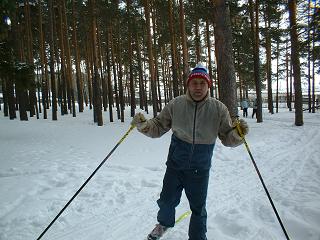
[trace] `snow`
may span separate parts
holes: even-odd
[[[117,143],[129,128],[130,124],[129,109],[126,110],[127,117],[125,123],[118,121],[112,123],[108,122],[108,112],[104,113],[105,126],[99,127],[92,122],[92,111],[87,109],[82,113],[78,113],[75,119],[71,115],[59,116],[57,121],[30,118],[27,122],[5,118],[1,110],[0,124],[0,240],[15,240],[36,239],[54,218]],[[161,190],[167,153],[170,142],[170,132],[158,139],[147,138],[134,129],[127,137],[42,238],[49,240],[129,240],[143,240],[156,223],[157,206],[156,201]],[[320,240],[320,147],[320,113],[304,113],[304,126],[298,127],[294,126],[294,112],[290,112],[286,109],[281,109],[280,113],[270,115],[264,110],[264,123],[257,123],[254,119],[246,118],[251,129],[246,139],[266,185],[291,240]],[[218,139],[216,144],[210,178],[207,202],[208,220],[207,240],[280,240],[285,238],[283,233],[244,145],[234,148],[224,147]],[[163,239],[186,240],[190,215],[169,231]],[[190,208],[184,194],[177,210],[177,217]]]

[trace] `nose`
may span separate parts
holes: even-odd
[[[201,87],[201,83],[196,83],[195,86],[196,89],[200,89]]]

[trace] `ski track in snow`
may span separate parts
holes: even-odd
[[[1,155],[0,182],[0,240],[15,240],[36,239],[90,175],[126,131],[130,120],[126,123],[106,123],[103,128],[92,125],[90,111],[74,119],[67,115],[56,122],[31,119],[27,122],[11,121],[0,116],[0,151]],[[134,130],[127,138],[52,226],[42,239],[51,240],[114,240],[143,240],[156,223],[157,206],[156,201],[160,194],[165,167],[165,162],[171,135],[167,134],[160,139],[148,139]],[[266,185],[282,220],[292,240],[320,240],[320,164],[319,160],[320,114],[305,114],[305,126],[295,127],[293,123],[293,113],[279,113],[273,115],[265,114],[263,123],[256,123],[253,119],[247,118],[250,128],[247,141]],[[279,240],[285,238],[245,147],[227,148],[217,141],[213,158],[207,203],[208,219],[208,240]],[[189,216],[165,235],[164,240],[180,240],[187,239]],[[189,209],[186,198],[184,194],[177,209],[177,216]]]

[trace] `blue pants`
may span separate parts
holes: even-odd
[[[175,223],[175,208],[180,202],[182,191],[184,188],[192,213],[189,226],[189,240],[206,240],[206,234],[207,230],[206,223],[207,219],[206,204],[207,193],[209,177],[209,170],[178,170],[167,168],[164,178],[162,191],[160,195],[160,198],[157,202],[160,209],[158,213],[157,219],[160,224],[164,226],[173,227]]]

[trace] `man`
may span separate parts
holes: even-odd
[[[254,118],[255,114],[256,116],[257,110],[257,98],[255,98],[253,102],[253,107],[252,118]]]
[[[227,146],[236,146],[241,144],[242,140],[232,122],[227,107],[221,102],[209,96],[209,89],[212,85],[212,81],[209,76],[205,67],[199,63],[192,71],[187,80],[187,90],[186,94],[175,98],[166,105],[158,116],[147,121],[141,113],[137,113],[132,120],[132,124],[137,126],[138,131],[152,138],[160,137],[171,129],[173,133],[166,163],[167,167],[163,182],[163,186],[158,203],[159,209],[157,217],[158,223],[148,236],[148,240],[156,240],[160,238],[167,229],[174,226],[175,222],[175,208],[179,204],[183,188],[188,199],[192,213],[189,226],[189,240],[206,240],[207,222],[206,202],[209,176],[209,170],[211,166],[211,160],[216,138],[219,137],[223,144]],[[245,135],[248,131],[248,125],[244,120],[240,120],[240,127]]]
[[[241,101],[241,106],[243,110],[243,117],[247,117],[248,115],[248,109],[249,105],[247,100],[245,99],[243,99],[242,103]]]

